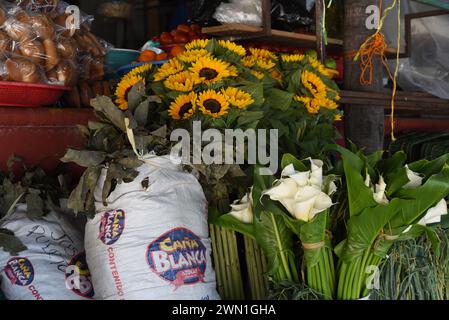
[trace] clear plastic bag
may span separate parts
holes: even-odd
[[[402,89],[407,90],[420,91],[424,91],[444,99],[449,99],[449,57],[447,53],[449,50],[449,37],[447,31],[449,28],[449,15],[441,15],[443,16],[430,17],[412,20],[412,40],[410,53],[410,57],[406,58],[400,60],[398,83]],[[385,33],[387,41],[390,47],[396,47],[397,37],[397,10],[390,14],[385,23]],[[402,3],[401,7],[402,17],[406,14],[434,10],[434,8],[420,4],[406,1]],[[405,48],[405,23],[402,19],[401,48]],[[392,59],[388,64],[392,70],[396,65],[396,61]]]
[[[217,8],[213,16],[216,20],[222,23],[242,23],[257,26],[261,26],[262,22],[262,5],[261,0],[231,0],[230,3],[222,2]]]

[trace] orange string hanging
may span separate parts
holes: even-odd
[[[399,60],[400,44],[400,0],[395,0],[391,6],[386,9],[379,21],[379,25],[377,30],[373,35],[369,36],[361,46],[355,56],[354,60],[360,60],[360,64],[361,72],[359,80],[360,84],[365,85],[363,86],[371,85],[373,80],[373,61],[375,56],[379,56],[384,67],[393,83],[393,89],[391,103],[391,112],[390,116],[391,130],[391,138],[393,142],[395,140],[394,133],[394,104],[396,95]],[[386,55],[387,45],[385,41],[385,38],[381,31],[384,21],[389,12],[395,7],[397,2],[398,8],[398,33],[396,59],[396,67],[394,75],[392,75],[386,61]],[[380,0],[379,7],[381,13],[382,11],[382,0]]]

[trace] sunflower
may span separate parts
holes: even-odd
[[[247,56],[241,59],[241,64],[246,67],[253,67],[256,63],[256,57],[254,56]]]
[[[264,77],[264,73],[254,70],[251,70],[251,74],[260,80],[262,80]]]
[[[244,47],[236,44],[237,43],[231,42],[233,41],[218,40],[218,44],[222,47],[242,57],[243,57],[246,55],[246,51]]]
[[[186,50],[199,49],[205,49],[210,40],[207,39],[196,39],[185,45]]]
[[[308,112],[311,114],[316,114],[319,112],[320,108],[320,107],[316,102],[316,100],[309,97],[300,96],[296,96],[295,95],[294,100],[301,103],[306,107]]]
[[[192,92],[188,94],[179,95],[170,105],[168,113],[173,119],[177,120],[186,119],[190,119],[193,115],[196,109],[196,103],[197,97],[196,93]]]
[[[182,71],[182,72],[169,76],[164,82],[164,86],[169,89],[177,91],[186,92],[192,91],[194,86],[194,85],[198,84],[201,81],[196,75],[189,71]]]
[[[213,90],[208,90],[200,93],[197,102],[199,108],[203,114],[213,116],[211,117],[217,118],[227,113],[227,111],[229,108],[229,104],[226,100],[225,96],[222,94]]]
[[[306,88],[316,97],[321,97],[326,96],[326,92],[327,88],[323,81],[320,78],[320,77],[313,73],[306,70],[304,70],[301,75],[301,81],[305,88]]]
[[[278,59],[278,58],[275,53],[265,49],[251,48],[249,50],[251,54],[257,58],[260,58],[273,60],[277,61]]]
[[[326,67],[315,58],[311,57],[308,57],[309,63],[310,66],[318,70],[318,72],[325,76],[326,77],[332,79],[333,77],[338,75],[339,73],[337,70],[329,68]]]
[[[199,58],[204,57],[211,57],[211,53],[205,49],[191,49],[193,50],[188,50],[183,52],[176,57],[183,62],[188,63],[196,62]]]
[[[190,70],[194,75],[202,80],[202,82],[208,85],[213,84],[219,81],[224,78],[233,76],[237,76],[237,71],[235,67],[229,65],[229,63],[219,60],[215,58],[207,57],[203,57],[194,62]]]
[[[144,65],[136,67],[126,74],[125,77],[140,76],[145,76],[152,68],[152,64],[144,64]]]
[[[301,54],[289,54],[287,55],[283,55],[281,56],[281,60],[286,63],[295,63],[304,61],[305,55]]]
[[[324,97],[317,97],[319,98],[315,98],[317,104],[321,107],[323,107],[327,109],[333,110],[338,108],[338,104],[331,100]]]
[[[116,98],[115,102],[121,110],[127,110],[128,108],[128,104],[127,97],[129,92],[136,84],[140,82],[144,84],[145,86],[145,79],[139,76],[132,76],[128,77],[124,77],[117,86],[115,93]]]
[[[283,82],[283,77],[281,72],[276,69],[271,69],[269,73],[271,77],[281,83]]]
[[[262,69],[267,70],[274,68],[276,65],[276,63],[271,60],[267,59],[259,58],[260,59],[256,59],[256,65]]]
[[[222,89],[223,94],[226,99],[231,105],[240,109],[244,109],[254,103],[255,101],[252,96],[248,93],[234,87],[229,87],[226,89]]]
[[[160,81],[165,79],[171,75],[172,75],[184,70],[184,66],[182,65],[178,59],[174,58],[172,59],[171,59],[160,67],[159,68],[154,76],[154,81]]]
[[[341,114],[337,114],[336,116],[335,114],[334,121],[342,121],[342,115]]]

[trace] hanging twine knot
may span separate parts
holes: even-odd
[[[395,111],[395,99],[397,91],[397,80],[399,69],[399,64],[401,37],[401,0],[394,0],[390,6],[384,11],[379,23],[378,30],[372,36],[368,37],[360,47],[354,59],[354,61],[360,60],[361,75],[359,80],[362,85],[366,86],[372,84],[373,76],[373,60],[376,55],[378,55],[388,74],[393,83],[393,87],[390,105],[391,109],[390,117],[391,133],[391,140],[396,141],[394,133],[395,125],[394,117]],[[381,31],[385,20],[391,10],[396,7],[397,5],[397,15],[396,64],[394,76],[390,71],[386,62],[386,58],[385,53],[387,49],[387,45],[385,41],[385,38]],[[380,0],[379,7],[382,12],[382,0]]]
[[[387,44],[386,44],[384,35],[380,32],[376,32],[376,33],[368,38],[361,46],[354,59],[355,61],[360,59],[360,66],[361,70],[360,79],[360,84],[367,86],[372,84],[373,76],[373,60],[376,55],[380,57],[382,62],[385,67],[391,79],[392,77],[386,62],[385,53],[387,49]]]

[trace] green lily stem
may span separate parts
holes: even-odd
[[[333,258],[331,250],[328,248],[322,247],[320,251],[317,263],[310,267],[306,266],[307,278],[307,283],[309,287],[318,292],[322,294],[326,300],[334,299],[333,298],[335,290],[335,280],[333,268]]]
[[[364,252],[363,256],[359,257],[348,263],[343,261],[338,272],[338,277],[337,298],[343,300],[356,300],[368,295],[369,292],[366,281],[369,275],[366,272],[368,267],[372,265],[379,267],[383,259],[373,254],[371,249],[369,249]]]

